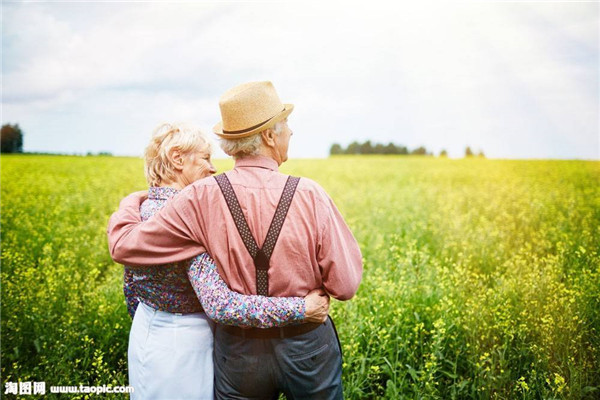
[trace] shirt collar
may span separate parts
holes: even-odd
[[[148,191],[148,199],[153,200],[166,200],[178,193],[180,191],[171,187],[150,187]]]
[[[278,171],[278,165],[276,161],[271,158],[263,156],[250,156],[241,158],[235,160],[235,168],[242,167],[255,167],[268,169],[274,171]]]

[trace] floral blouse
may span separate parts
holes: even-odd
[[[215,263],[206,252],[191,260],[159,266],[133,267],[125,266],[124,277],[124,292],[129,313],[132,319],[140,301],[157,310],[175,313],[189,313],[205,311],[208,317],[221,324],[241,326],[266,328],[302,322],[305,314],[305,300],[299,297],[268,297],[256,295],[245,295],[232,291],[220,277]],[[142,220],[147,220],[165,205],[168,199],[178,193],[176,189],[165,187],[150,187],[148,199],[140,206]]]

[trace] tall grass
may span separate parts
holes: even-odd
[[[320,160],[292,160],[283,165],[282,172],[309,177],[321,183],[334,199],[361,245],[365,266],[364,278],[356,298],[346,303],[334,302],[332,312],[341,336],[344,355],[344,385],[346,398],[474,398],[481,399],[598,398],[600,387],[600,163],[577,161],[510,161],[475,159],[457,160],[410,157],[343,157]],[[104,157],[2,156],[2,262],[1,281],[2,382],[45,381],[49,385],[123,385],[127,384],[126,351],[130,323],[121,292],[122,267],[113,263],[108,254],[105,235],[106,221],[124,194],[145,188],[141,160]],[[217,163],[220,171],[231,167],[231,161]]]

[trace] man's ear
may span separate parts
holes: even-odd
[[[270,128],[267,129],[261,132],[262,139],[266,146],[271,147],[275,147],[275,141],[274,136],[275,138],[275,132]]]
[[[176,170],[181,171],[183,168],[184,161],[182,153],[178,150],[177,149],[173,149],[168,153],[169,160],[173,166]]]

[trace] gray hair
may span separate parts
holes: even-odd
[[[239,139],[220,139],[220,146],[225,153],[237,159],[245,157],[258,155],[261,147],[262,141],[262,131],[247,137]],[[277,136],[282,132],[282,122],[277,122],[274,126],[267,129],[272,129]]]

